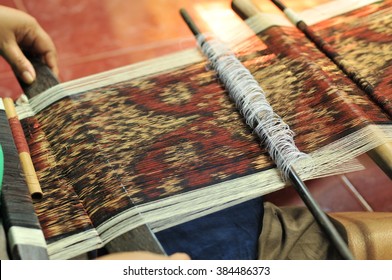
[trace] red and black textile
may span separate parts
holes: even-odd
[[[229,181],[273,168],[274,164],[244,122],[213,72],[209,70],[204,62],[167,72],[135,79],[87,91],[61,99],[32,117],[23,120],[26,135],[44,194],[44,199],[34,204],[49,245],[66,236],[87,231],[93,232],[92,238],[98,238],[94,230],[129,209],[162,200],[166,198],[196,192],[212,185]],[[376,105],[296,28],[273,26],[248,41],[247,47],[238,51],[238,56],[267,92],[269,101],[274,109],[294,131],[296,144],[302,151],[310,153],[370,124],[391,124],[391,119]],[[346,43],[358,41],[359,50],[367,39],[368,45],[358,57],[361,67],[374,83],[378,93],[388,96],[391,72],[390,59],[381,64],[379,59],[390,55],[389,46],[384,42],[390,42],[392,34],[387,27],[391,25],[390,8],[386,5],[375,4],[351,13],[338,25],[339,17],[317,24],[317,30],[331,36],[326,40],[341,40],[339,52],[352,45]],[[371,16],[359,26],[358,20],[367,10],[380,16]],[[359,36],[361,29],[366,34],[379,34],[372,36]],[[194,206],[190,200],[189,211]],[[341,27],[338,37],[335,31]],[[374,47],[374,52],[366,51]]]

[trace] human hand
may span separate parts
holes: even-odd
[[[190,260],[190,258],[187,254],[183,253],[176,253],[172,255],[168,256],[161,255],[145,251],[138,251],[134,252],[125,252],[113,253],[99,257],[97,260]]]
[[[57,56],[56,50],[53,42],[50,37],[33,17],[21,11],[11,8],[3,6],[0,6],[0,53],[11,66],[16,75],[24,81],[25,83],[30,84],[35,80],[36,76],[35,70],[30,62],[25,56],[22,51],[22,49],[32,54],[40,57],[46,65],[48,65],[56,76],[58,75]]]

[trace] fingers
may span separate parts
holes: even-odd
[[[36,74],[33,67],[21,50],[24,50],[35,56],[42,58],[42,61],[49,66],[55,75],[58,76],[57,54],[55,46],[49,35],[45,32],[36,20],[31,16],[21,11],[6,7],[0,6],[0,53],[12,67],[16,75],[26,83],[30,84],[35,80]]]
[[[20,79],[27,84],[31,84],[36,78],[36,74],[34,68],[28,59],[24,55],[16,41],[11,40],[7,44],[3,46],[2,53],[3,56],[11,66],[16,74]]]
[[[45,54],[44,60],[45,64],[49,66],[49,67],[52,71],[54,74],[54,75],[58,77],[59,73],[59,69],[57,63],[57,56],[56,52],[49,52]]]
[[[190,256],[184,253],[176,253],[174,254],[170,256],[169,255],[169,259],[174,260],[190,260]]]

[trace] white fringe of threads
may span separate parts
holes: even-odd
[[[294,142],[294,132],[290,130],[289,126],[274,112],[270,104],[266,99],[264,91],[247,68],[246,69],[233,53],[220,42],[215,39],[207,40],[204,35],[199,35],[197,39],[202,52],[206,55],[209,60],[211,65],[217,73],[219,78],[224,85],[230,96],[245,119],[248,124],[260,138],[263,143],[282,174],[284,180],[287,181],[289,176],[290,168],[292,166],[301,159],[310,158],[307,154],[299,151]],[[308,172],[313,169],[307,170],[305,162],[295,165],[301,169],[297,172]]]

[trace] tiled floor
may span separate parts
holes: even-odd
[[[181,6],[189,7],[193,1],[131,1],[111,0],[107,1],[85,0],[66,0],[45,1],[1,0],[0,4],[5,5],[23,10],[34,16],[53,39],[57,48],[60,68],[60,80],[66,81],[85,76],[161,55],[176,50],[194,46],[195,42],[185,24],[178,24],[181,20],[178,11]],[[0,68],[0,75],[1,95],[10,95],[15,96],[19,95],[20,90],[6,62],[1,61]],[[228,1],[221,1],[222,5],[229,7]]]
[[[0,0],[0,4],[23,10],[34,16],[51,36],[57,46],[60,70],[60,80],[67,81],[169,53],[174,51],[196,46],[194,39],[178,12],[181,7],[186,8],[206,30],[224,33],[224,25],[234,24],[242,21],[232,12],[229,0],[100,0]],[[317,200],[326,211],[352,211],[357,210],[392,211],[390,200],[392,196],[392,182],[364,155],[361,159],[367,167],[365,171],[311,181],[307,183]],[[21,91],[14,76],[9,67],[4,61],[0,59],[0,96],[18,97]],[[280,205],[288,205],[303,204],[291,188],[267,196],[268,199]],[[285,0],[294,9],[299,10],[324,0],[312,1]],[[268,1],[260,0],[264,11],[278,11]],[[361,202],[356,191],[364,197],[368,204]],[[217,18],[221,19],[212,21],[208,18]],[[349,185],[354,185],[354,191]]]

